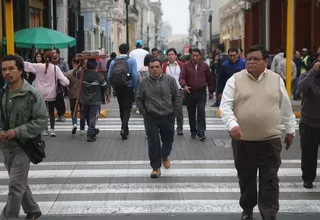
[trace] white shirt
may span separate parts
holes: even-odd
[[[135,59],[137,63],[137,72],[143,68],[144,66],[144,60],[146,55],[149,54],[148,51],[145,50],[141,48],[137,48],[137,49],[132,50],[129,55],[130,57]]]
[[[221,112],[221,116],[222,120],[226,125],[230,132],[233,128],[239,125],[233,111],[234,106],[235,94],[235,78],[233,74],[228,80],[222,95],[221,103],[219,108]],[[295,128],[296,124],[295,117],[292,110],[292,106],[289,98],[283,81],[281,77],[279,77],[281,94],[282,94],[280,107],[281,115],[281,120],[284,125],[287,134],[295,134]],[[262,80],[266,72],[266,70],[259,76],[258,81]],[[254,77],[253,76],[246,71],[249,77]]]
[[[179,89],[181,89],[181,86],[179,82],[179,78],[181,70],[179,65],[175,60],[175,63],[173,64],[168,63],[166,70],[166,74],[170,75],[175,78],[178,88]]]

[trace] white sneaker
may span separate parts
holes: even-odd
[[[54,130],[50,130],[50,136],[52,137],[56,137],[56,134]]]
[[[76,134],[77,126],[77,124],[75,124],[73,125],[72,134]]]
[[[44,130],[42,133],[43,136],[48,136],[49,134],[48,130]]]
[[[140,115],[140,111],[138,110],[136,110],[136,114]]]

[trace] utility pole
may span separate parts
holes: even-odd
[[[208,54],[213,52],[212,49],[213,51],[212,44],[212,14],[209,15],[209,20],[208,20],[210,27],[209,25],[210,31],[209,30],[210,34],[209,32],[210,37],[210,47],[209,45],[210,52]]]
[[[292,68],[291,61],[292,63],[293,44],[293,14],[294,9],[293,5],[294,0],[288,0],[287,3],[287,26],[286,53],[286,84],[287,92],[290,99],[292,94],[291,89],[291,80]]]
[[[149,26],[147,26],[147,46],[149,49]]]
[[[13,0],[6,0],[5,3],[5,20],[6,36],[6,40],[7,54],[14,54],[14,31],[13,12]]]
[[[126,42],[129,46],[129,10],[130,0],[125,0],[126,8]]]

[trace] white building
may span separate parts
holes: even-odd
[[[123,1],[109,0],[95,0],[89,1],[85,0],[81,0],[81,13],[84,17],[85,41],[85,50],[93,50],[101,48],[105,48],[108,53],[114,52],[118,52],[118,47],[120,44],[125,42],[126,31],[125,24],[124,3]]]
[[[166,48],[169,42],[169,38],[168,40],[169,36],[173,35],[172,34],[172,27],[169,22],[165,21],[165,23],[164,21],[162,25],[161,36],[162,37],[164,44],[164,45]]]
[[[200,49],[205,53],[208,53],[210,46],[210,38],[212,38],[212,49],[214,50],[216,45],[219,43],[220,27],[220,23],[219,10],[224,4],[228,2],[228,0],[221,0],[217,1],[207,0],[189,0],[190,25],[189,34],[189,42],[192,47],[196,47]],[[210,24],[208,20],[210,15],[212,15],[212,34],[210,37]]]
[[[161,36],[162,24],[163,26],[162,17],[163,14],[162,9],[162,5],[160,0],[151,0],[150,5],[150,7],[151,9],[154,14],[155,19],[154,34],[154,41],[155,41],[154,45],[150,46],[153,47],[153,46],[159,49],[162,49],[163,47],[163,40]]]
[[[68,34],[68,12],[68,0],[56,0],[57,21],[57,31],[67,34]],[[60,49],[60,56],[65,59],[64,60],[68,61],[68,50],[67,48],[65,49]]]

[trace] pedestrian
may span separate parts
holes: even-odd
[[[150,60],[149,69],[150,76],[144,77],[141,81],[137,93],[136,102],[137,106],[144,118],[147,133],[149,157],[152,169],[151,178],[158,178],[161,174],[160,168],[162,164],[166,169],[170,169],[170,161],[168,158],[171,152],[174,139],[174,134],[175,114],[181,106],[180,96],[176,81],[173,77],[167,74],[163,74],[161,61],[156,58]]]
[[[240,200],[240,205],[243,210],[241,220],[251,220],[254,207],[258,204],[261,216],[265,220],[275,220],[279,209],[279,184],[278,171],[281,164],[281,152],[282,148],[281,137],[281,126],[280,122],[282,121],[286,129],[285,145],[287,150],[291,146],[295,133],[295,127],[296,123],[291,104],[282,78],[276,73],[266,68],[268,63],[268,53],[263,47],[257,45],[249,48],[247,52],[247,62],[246,69],[239,72],[230,77],[226,84],[222,97],[220,108],[222,120],[226,125],[230,133],[232,140],[232,145],[235,165],[238,175],[241,195]],[[259,197],[257,194],[257,169],[259,169]]]
[[[180,86],[179,79],[180,74],[182,69],[183,69],[184,65],[181,61],[177,60],[177,52],[175,48],[169,48],[166,53],[166,54],[168,58],[168,62],[163,63],[163,73],[168,74],[175,78],[180,94],[181,104],[179,109],[176,113],[177,129],[177,134],[181,136],[182,134],[183,136],[183,126],[184,122],[183,111],[183,107],[184,89]]]
[[[301,75],[298,84],[298,88],[302,95],[301,117],[299,127],[300,136],[301,152],[301,160],[302,178],[304,182],[303,186],[306,188],[313,188],[313,183],[317,175],[317,166],[318,152],[320,140],[320,76],[320,63],[318,60],[313,66],[311,70],[307,73]]]
[[[102,73],[96,71],[98,64],[95,59],[88,59],[86,65],[86,70],[84,71],[84,75],[80,95],[81,111],[81,115],[82,119],[87,121],[88,128],[87,133],[87,141],[92,142],[96,141],[96,136],[99,132],[99,129],[96,128],[97,116],[97,111],[99,107],[104,101],[105,97],[110,97],[107,95],[105,96],[107,89],[107,84],[104,77]],[[79,130],[85,130],[82,126]]]
[[[129,133],[129,128],[128,124],[134,99],[134,91],[137,87],[138,83],[137,67],[137,63],[135,59],[128,56],[129,50],[129,45],[125,44],[121,44],[119,47],[119,51],[121,55],[113,61],[111,62],[108,75],[108,79],[115,91],[117,99],[119,104],[121,121],[122,123],[120,135],[123,140],[127,140]]]
[[[200,141],[205,141],[206,139],[205,133],[206,129],[206,119],[205,108],[207,100],[207,86],[209,91],[209,97],[210,101],[213,98],[214,88],[212,77],[209,66],[205,62],[201,60],[201,51],[196,48],[192,49],[191,60],[186,62],[183,67],[180,74],[179,81],[181,86],[184,90],[187,107],[189,122],[190,127],[191,137],[194,138],[198,137]]]
[[[25,80],[23,80],[21,76],[24,69],[24,62],[18,55],[7,55],[2,58],[1,62],[2,74],[4,78],[8,83],[4,88],[1,99],[0,148],[3,154],[3,158],[4,164],[9,174],[9,191],[6,204],[1,214],[1,219],[6,220],[18,220],[21,205],[26,215],[26,220],[33,220],[38,218],[42,215],[39,207],[32,195],[30,188],[27,183],[28,174],[30,166],[30,159],[20,146],[17,140],[24,143],[29,139],[33,138],[41,134],[41,132],[47,128],[48,119],[46,105],[44,100],[37,89],[32,86]]]

